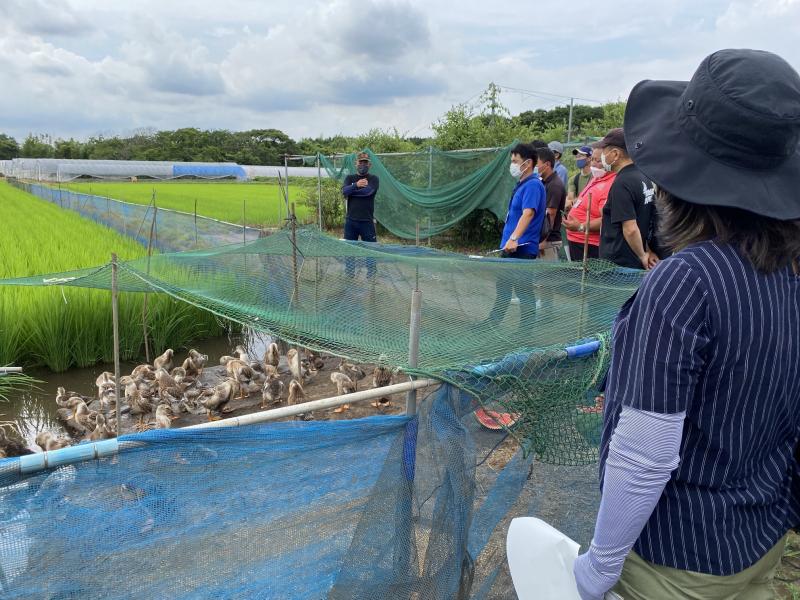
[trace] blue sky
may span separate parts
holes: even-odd
[[[623,99],[640,79],[689,79],[703,56],[724,47],[752,47],[776,52],[800,70],[800,46],[796,41],[800,15],[800,0],[701,1],[641,0],[543,2],[467,0],[448,2],[412,0],[339,0],[295,2],[243,0],[209,1],[1,0],[0,15],[0,130],[21,139],[29,133],[48,133],[56,137],[126,134],[141,128],[169,129],[183,127],[244,129],[275,127],[295,137],[359,133],[376,126],[421,135],[452,105],[475,97],[492,81],[509,87],[601,100]],[[557,97],[508,92],[501,99],[514,112],[564,103]]]

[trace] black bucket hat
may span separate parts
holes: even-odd
[[[800,219],[800,76],[784,59],[770,52],[742,49],[729,49],[716,52],[704,59],[689,82],[645,80],[636,85],[629,96],[624,119],[626,146],[629,154],[639,169],[660,187],[686,202],[715,206],[735,207],[779,220]]]

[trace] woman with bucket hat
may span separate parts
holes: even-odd
[[[787,531],[800,523],[800,470],[793,455],[800,435],[800,171],[800,77],[790,65],[772,53],[750,50],[721,50],[704,59],[690,81],[642,81],[631,91],[624,120],[627,150],[641,171],[657,185],[661,235],[676,253],[659,263],[645,278],[639,291],[623,307],[615,322],[600,452],[601,501],[592,546],[575,562],[574,571],[581,598],[598,599],[611,589],[626,600],[674,598],[741,599],[772,598],[771,581],[782,555]]]

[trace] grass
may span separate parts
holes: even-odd
[[[800,535],[795,532],[790,532],[782,560],[775,577],[775,583],[776,597],[781,599],[790,600],[800,600]]]
[[[282,194],[278,185],[273,183],[195,182],[165,182],[140,181],[136,182],[85,182],[65,184],[61,186],[78,192],[97,195],[139,204],[149,204],[155,191],[157,207],[193,213],[197,201],[197,214],[237,224],[242,224],[243,206],[246,224],[257,227],[281,225],[281,217],[286,218]],[[289,189],[289,200],[296,203],[297,218],[303,222],[314,217],[303,204],[301,199],[308,182],[303,185],[292,185]]]
[[[0,286],[0,364],[43,365],[54,371],[62,371],[74,366],[84,367],[113,358],[110,294],[106,291],[72,288]],[[0,278],[12,278],[63,271],[109,263],[112,250],[123,260],[141,257],[146,250],[134,241],[109,229],[10,186],[0,180],[0,208],[2,212],[3,234],[0,238]],[[179,348],[195,340],[222,334],[223,328],[212,314],[163,296],[151,295],[149,303],[149,329],[158,333],[155,350],[160,352],[165,347]],[[143,347],[142,314],[143,294],[120,294],[120,330],[122,359],[132,359],[140,356]]]

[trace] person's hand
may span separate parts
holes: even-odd
[[[659,261],[660,260],[657,255],[653,252],[652,251],[648,251],[648,269],[652,269]]]
[[[650,270],[651,266],[650,265],[650,253],[646,251],[645,253],[640,256],[639,257],[640,262],[645,270]]]
[[[581,223],[576,219],[572,218],[568,215],[562,222],[564,226],[567,230],[574,231],[578,231],[580,227]]]
[[[368,180],[365,178],[364,178],[357,180],[356,185],[359,189],[360,188],[366,187],[368,184]]]
[[[511,239],[509,239],[505,244],[503,249],[507,252],[512,253],[516,252],[516,251],[518,247],[518,241],[515,241]]]

